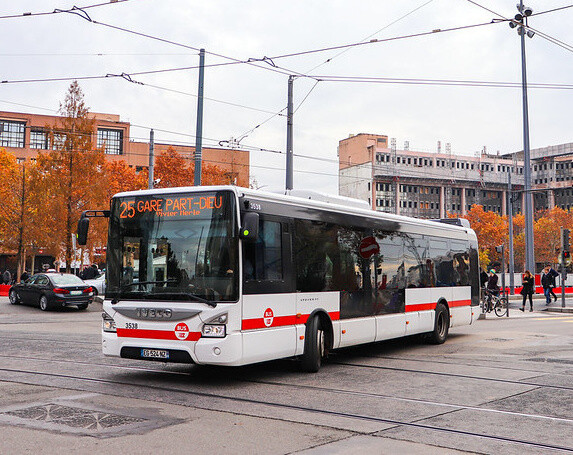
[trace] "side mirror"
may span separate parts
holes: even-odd
[[[248,242],[254,242],[258,239],[259,221],[259,214],[254,212],[246,212],[243,217],[243,221],[240,230],[239,237],[244,240]]]
[[[87,241],[89,226],[90,221],[89,218],[82,216],[78,222],[77,236],[77,240],[78,244],[83,246],[86,245]]]

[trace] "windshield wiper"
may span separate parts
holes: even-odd
[[[168,295],[183,296],[195,301],[201,302],[206,304],[214,308],[218,305],[215,302],[208,300],[191,293],[183,292],[147,292],[143,297],[147,298],[152,297],[163,296]],[[112,305],[118,303],[120,300],[121,294],[126,291],[130,288],[139,285],[155,284],[176,283],[176,280],[161,280],[159,281],[147,281],[135,282],[129,283],[121,287],[116,297],[111,301]]]
[[[203,303],[208,305],[214,308],[217,306],[216,302],[211,301],[203,298],[194,294],[186,292],[176,292],[152,292],[145,294],[144,298],[150,298],[164,296],[173,296],[177,297],[178,296],[185,297],[191,300]]]
[[[176,282],[173,280],[161,280],[159,281],[142,281],[134,282],[126,284],[121,287],[120,288],[116,296],[112,299],[111,303],[114,304],[118,303],[120,300],[121,295],[130,288],[136,286],[140,285],[155,284],[163,284]]]

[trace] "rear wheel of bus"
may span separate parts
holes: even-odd
[[[449,312],[446,306],[442,303],[437,303],[435,311],[435,317],[434,330],[428,334],[428,342],[432,344],[441,344],[445,342],[448,336],[450,320],[449,319]]]
[[[325,334],[319,316],[314,316],[307,324],[305,339],[304,353],[301,357],[301,370],[308,372],[317,372],[320,368],[326,351],[325,346]]]

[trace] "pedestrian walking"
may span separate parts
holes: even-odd
[[[7,269],[6,269],[3,274],[3,283],[7,285],[10,285],[12,279],[10,271]]]
[[[546,266],[543,270],[541,277],[541,282],[546,300],[546,305],[549,305],[551,302],[551,298],[553,295],[554,301],[557,301],[557,297],[553,291],[553,289],[555,286],[555,277],[559,276],[556,271],[549,266]]]
[[[520,292],[523,297],[522,307],[520,309],[523,313],[525,310],[525,308],[527,297],[529,297],[530,307],[530,312],[534,311],[533,310],[533,305],[532,296],[534,292],[534,278],[530,271],[526,270],[522,278],[522,282],[523,286]]]

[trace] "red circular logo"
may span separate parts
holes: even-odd
[[[366,259],[370,258],[371,256],[380,252],[380,248],[376,240],[373,236],[369,236],[362,239],[359,248],[359,252],[360,256]]]
[[[264,323],[266,327],[270,327],[272,325],[274,318],[274,314],[272,309],[271,308],[267,308],[264,312]]]
[[[184,323],[180,323],[176,325],[175,329],[175,333],[176,337],[180,340],[184,340],[188,338],[189,334],[189,330],[188,326]]]

